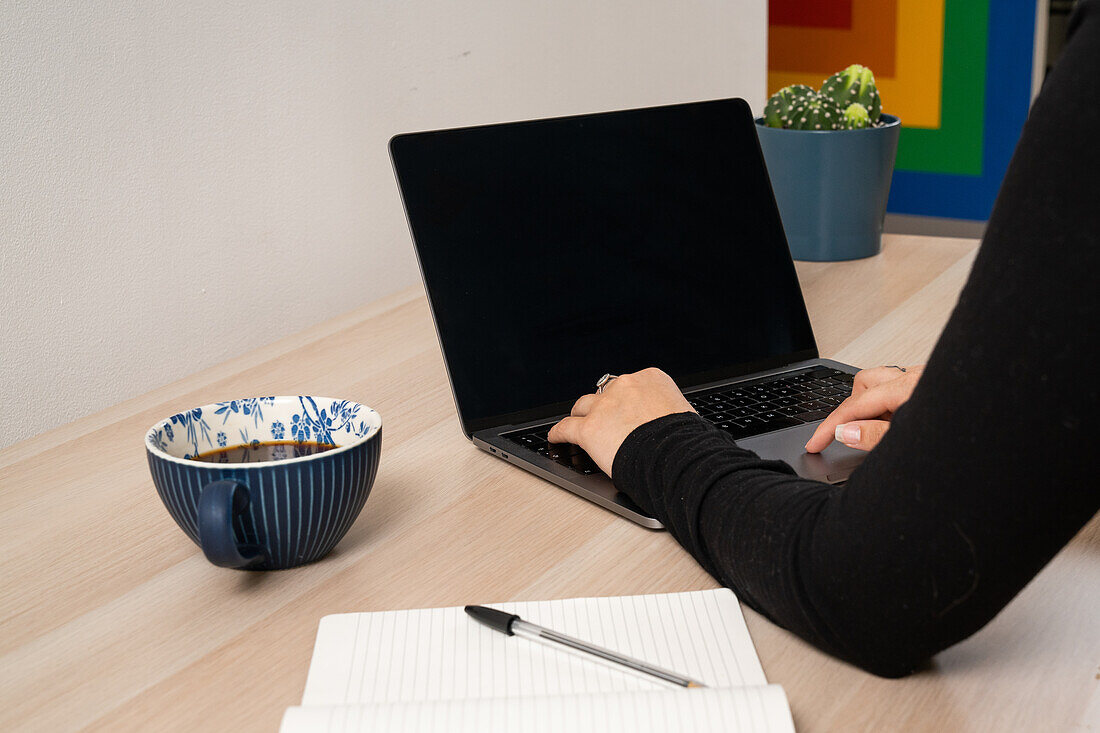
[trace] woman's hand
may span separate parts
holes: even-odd
[[[650,421],[670,414],[694,411],[673,380],[660,369],[649,368],[638,372],[619,376],[605,385],[601,394],[585,394],[574,405],[570,415],[551,428],[547,439],[557,443],[574,443],[584,449],[597,465],[609,476],[616,453],[628,435],[636,428]]]
[[[923,364],[905,368],[886,366],[860,371],[855,376],[852,395],[842,402],[820,425],[805,446],[807,452],[818,453],[829,445],[834,439],[850,447],[870,451],[882,438],[890,427],[890,421],[898,408],[908,400],[924,369]]]

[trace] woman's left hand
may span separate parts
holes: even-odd
[[[628,435],[636,428],[657,418],[672,414],[694,411],[671,377],[655,367],[619,376],[605,385],[601,394],[585,394],[574,405],[570,415],[551,428],[547,439],[556,443],[573,443],[581,447],[609,477],[616,453]]]

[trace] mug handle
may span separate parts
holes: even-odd
[[[200,544],[207,559],[216,566],[242,569],[270,561],[268,554],[262,546],[237,542],[234,536],[233,519],[248,507],[250,500],[248,489],[243,485],[233,480],[219,480],[206,485],[201,492],[198,509],[198,524]]]

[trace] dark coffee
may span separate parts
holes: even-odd
[[[339,446],[327,443],[288,441],[277,441],[263,442],[255,441],[251,443],[217,449],[191,457],[192,460],[214,463],[244,463],[281,460],[312,455],[333,449]]]

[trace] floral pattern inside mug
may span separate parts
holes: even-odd
[[[152,427],[147,434],[146,443],[152,449],[176,459],[187,459],[226,447],[281,441],[287,441],[287,445],[273,446],[274,460],[292,460],[296,457],[293,442],[312,442],[336,445],[337,449],[349,447],[369,438],[381,428],[381,418],[375,410],[355,402],[339,399],[305,396],[272,396],[238,399],[215,403],[176,414]],[[228,458],[223,454],[219,457],[227,462]]]

